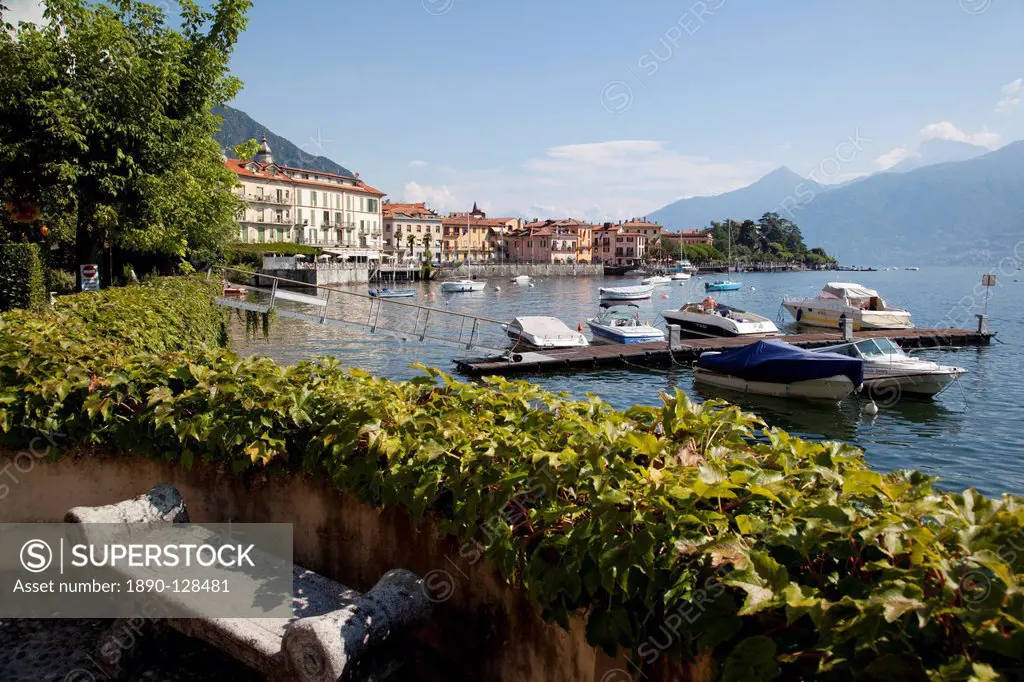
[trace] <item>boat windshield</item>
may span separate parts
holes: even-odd
[[[895,355],[903,355],[902,349],[887,338],[881,338],[879,339],[869,339],[856,343],[855,346],[862,357],[871,357]]]

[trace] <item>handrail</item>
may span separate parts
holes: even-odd
[[[276,286],[279,281],[297,285],[306,288],[322,289],[326,291],[372,302],[380,302],[382,300],[365,294],[347,291],[271,275],[267,275],[239,268],[221,265],[211,266],[211,270],[230,271],[274,280]],[[424,310],[439,312],[447,315],[502,325],[507,324],[507,321],[500,321],[476,315],[471,315],[454,311],[416,304],[393,299],[387,299],[388,305],[395,305]]]

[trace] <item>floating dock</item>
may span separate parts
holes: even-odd
[[[454,360],[460,373],[473,376],[520,374],[542,372],[572,372],[614,367],[661,367],[693,363],[703,352],[722,351],[750,344],[767,337],[740,337],[736,338],[683,339],[671,347],[664,342],[626,345],[620,344],[592,345],[588,347],[515,352],[508,355]],[[913,329],[909,330],[878,330],[853,332],[854,340],[873,338],[888,338],[905,349],[980,346],[989,344],[994,336],[994,332],[957,329]],[[815,348],[846,343],[841,333],[823,332],[770,337],[804,348]]]

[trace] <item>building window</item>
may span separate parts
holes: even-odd
[[[317,201],[317,192],[315,191],[311,191],[311,205],[314,207],[318,206]]]
[[[297,188],[296,193],[296,200],[298,204],[302,204],[303,203],[302,196],[302,190]]]
[[[323,213],[323,225],[328,226],[329,226],[330,222],[330,213],[328,210],[324,210]]]

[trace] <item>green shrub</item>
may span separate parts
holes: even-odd
[[[225,253],[228,264],[253,269],[261,268],[264,256],[272,253],[283,256],[300,255],[307,255],[312,256],[319,253],[318,249],[307,245],[283,242],[277,243],[259,243],[255,244],[247,243],[234,244],[227,248]]]
[[[60,295],[64,295],[74,293],[77,285],[76,276],[72,273],[65,270],[57,269],[47,269],[46,274],[46,288],[48,292],[55,292]]]
[[[1024,657],[1024,598],[1022,594],[1024,509],[1017,498],[943,493],[930,477],[915,472],[877,473],[867,468],[862,453],[848,444],[803,442],[720,400],[694,404],[681,393],[665,397],[663,407],[615,411],[597,398],[577,402],[525,383],[493,379],[478,385],[457,382],[433,369],[414,381],[397,383],[341,368],[331,359],[284,368],[265,358],[241,359],[187,328],[218,317],[209,312],[187,321],[173,300],[188,297],[188,307],[209,307],[213,289],[177,280],[145,295],[172,316],[168,322],[146,319],[158,332],[138,338],[123,325],[105,326],[125,302],[112,299],[36,318],[25,313],[0,316],[0,431],[21,444],[41,429],[60,431],[70,443],[100,444],[193,466],[198,461],[229,466],[236,472],[290,469],[324,477],[372,506],[405,508],[416,518],[437,514],[444,530],[463,541],[460,560],[490,559],[542,609],[544,616],[565,624],[570,613],[586,617],[588,641],[610,650],[626,646],[639,669],[668,657],[714,659],[718,679],[1020,679]],[[90,347],[80,342],[89,329],[99,340]],[[184,337],[159,343],[157,335]]]
[[[48,298],[45,287],[44,272],[40,250],[38,244],[18,243],[0,244],[0,311],[4,311],[19,308],[35,310],[42,310],[46,305]]]

